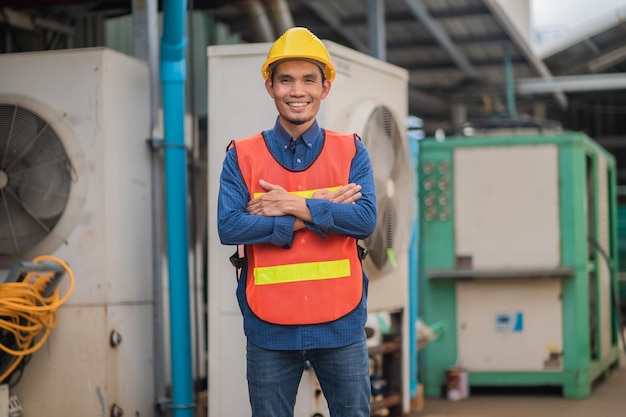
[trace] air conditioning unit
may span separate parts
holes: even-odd
[[[75,274],[76,284],[69,301],[58,310],[58,324],[43,349],[34,353],[14,391],[22,404],[26,416],[86,416],[109,415],[114,407],[128,415],[151,416],[154,410],[153,363],[153,303],[150,151],[145,139],[150,136],[149,73],[146,63],[105,48],[56,51],[0,55],[0,226],[0,263],[5,272],[14,262],[45,254],[53,255],[67,262]]]
[[[420,256],[420,310],[424,321],[445,323],[446,335],[430,343],[420,354],[424,396],[439,397],[448,385],[447,371],[460,364],[468,374],[470,387],[559,386],[565,397],[583,398],[590,395],[595,381],[605,378],[610,368],[617,367],[620,355],[617,311],[614,302],[617,279],[617,179],[615,157],[582,132],[567,131],[541,134],[482,134],[470,137],[450,137],[440,141],[430,138],[420,141]]]
[[[395,332],[402,346],[395,354],[402,359],[389,386],[393,392],[390,404],[399,412],[409,412],[408,379],[409,325],[413,326],[408,315],[411,296],[408,292],[408,273],[410,234],[413,225],[415,192],[414,177],[404,123],[408,112],[408,73],[403,69],[332,42],[325,42],[337,71],[329,96],[322,103],[317,119],[321,127],[347,133],[355,132],[360,135],[369,151],[374,171],[377,192],[378,224],[373,235],[364,242],[370,252],[363,266],[370,280],[368,306],[370,313],[383,312],[391,314]],[[209,181],[209,376],[210,397],[209,412],[210,417],[249,415],[250,410],[246,394],[245,360],[246,356],[241,314],[235,298],[235,271],[228,261],[233,249],[220,244],[217,233],[216,212],[219,178],[226,147],[230,140],[245,137],[272,127],[277,114],[273,101],[265,89],[260,70],[271,44],[216,45],[208,48],[209,101],[208,105]],[[301,384],[296,405],[296,416],[329,415],[325,402],[319,395],[317,382],[313,372],[306,371]]]

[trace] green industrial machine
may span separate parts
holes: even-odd
[[[448,324],[443,336],[420,351],[420,376],[426,396],[437,397],[445,393],[447,371],[456,366],[466,369],[470,387],[560,386],[565,397],[583,398],[590,395],[592,383],[617,366],[619,361],[618,316],[614,303],[617,286],[618,250],[615,159],[608,152],[582,132],[561,132],[552,134],[467,137],[421,140],[419,147],[419,200],[420,204],[419,293],[420,316],[427,323],[440,322]]]

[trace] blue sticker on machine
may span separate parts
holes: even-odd
[[[495,319],[495,330],[498,332],[523,332],[523,312],[516,312],[514,313],[500,313],[496,314]]]

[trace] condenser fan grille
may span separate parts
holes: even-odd
[[[13,257],[30,249],[40,242],[52,231],[59,221],[68,203],[72,179],[72,170],[70,161],[60,138],[49,123],[37,114],[28,109],[15,104],[0,103],[0,257]]]
[[[368,148],[374,171],[374,177],[377,195],[378,217],[376,231],[364,242],[369,250],[369,256],[376,267],[381,270],[391,268],[395,262],[394,255],[394,249],[398,239],[398,235],[407,232],[399,229],[401,223],[397,217],[401,216],[410,217],[406,208],[410,206],[408,199],[413,198],[409,192],[411,169],[408,165],[403,136],[390,110],[384,106],[376,106],[372,111],[366,123],[363,133],[363,140]]]

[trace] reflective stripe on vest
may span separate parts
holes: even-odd
[[[261,319],[270,323],[290,325],[323,323],[339,319],[357,308],[361,301],[363,293],[363,276],[355,239],[327,232],[327,239],[305,228],[295,232],[291,248],[287,249],[267,243],[246,246],[246,255],[248,262],[248,270],[246,278],[246,297],[251,310]],[[256,198],[266,192],[259,184],[259,178],[281,186],[291,193],[306,198],[311,198],[314,192],[323,189],[336,189],[349,182],[350,164],[356,152],[354,135],[343,135],[325,130],[325,142],[319,155],[309,168],[303,171],[290,171],[277,162],[268,149],[261,134],[234,142],[239,167],[250,194]]]
[[[316,190],[296,191],[290,192],[290,194],[296,195],[303,198],[312,198],[313,194],[316,192],[322,190],[320,189],[314,189]],[[253,198],[255,199],[267,193],[265,192],[258,192],[254,193]],[[341,186],[338,186],[334,187],[327,187],[328,190],[332,192],[337,190],[342,187]]]
[[[344,277],[350,275],[350,262],[347,258],[342,260],[301,263],[297,264],[262,267],[254,267],[253,272],[255,285],[267,285],[302,281],[331,279]]]

